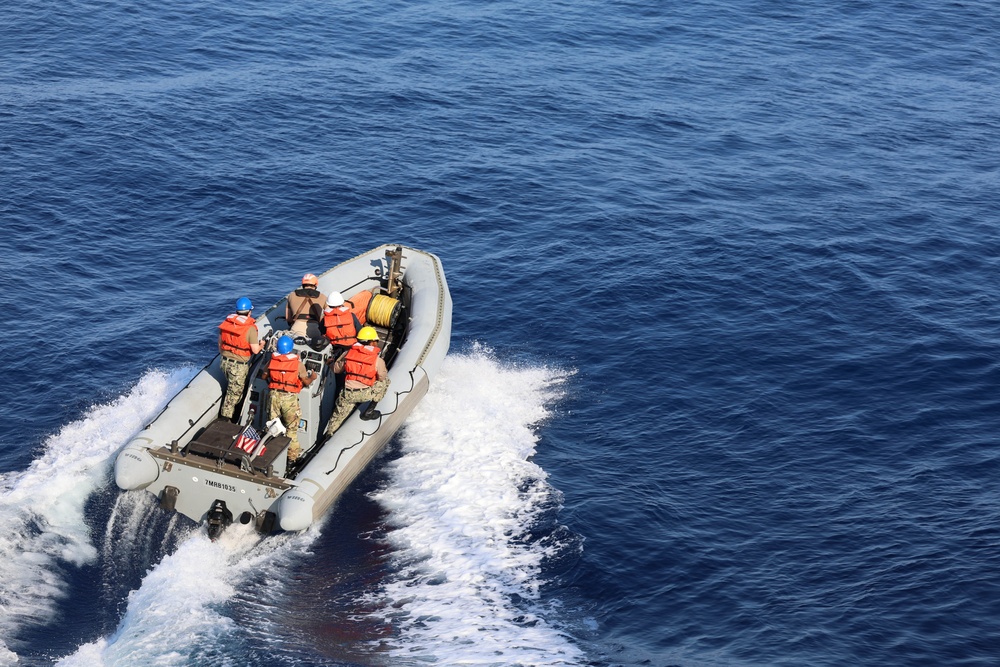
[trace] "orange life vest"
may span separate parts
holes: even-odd
[[[377,375],[377,360],[379,356],[379,349],[373,346],[363,345],[359,342],[353,345],[348,351],[345,358],[345,366],[346,378],[358,381],[368,386],[374,385]]]
[[[232,313],[219,325],[220,333],[220,349],[244,359],[249,359],[252,352],[251,346],[247,339],[247,333],[255,324],[255,319],[251,316]]]
[[[272,389],[294,393],[298,393],[303,386],[299,373],[299,357],[294,351],[284,355],[273,354],[268,365],[268,386]]]
[[[351,309],[343,306],[324,311],[324,324],[327,337],[332,344],[339,345],[350,346],[357,342],[353,315]]]

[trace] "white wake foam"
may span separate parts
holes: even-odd
[[[373,598],[400,633],[387,650],[395,664],[578,665],[584,656],[548,618],[539,596],[540,568],[547,549],[528,534],[538,514],[551,510],[559,495],[546,482],[546,473],[529,460],[538,439],[532,427],[549,415],[545,406],[560,395],[566,373],[546,368],[505,366],[482,350],[466,355],[450,355],[429,393],[402,431],[402,457],[389,465],[390,483],[376,497],[389,511],[395,575]],[[47,453],[19,478],[9,480],[0,499],[0,522],[19,515],[20,521],[0,525],[17,534],[0,561],[5,596],[23,605],[20,612],[3,611],[7,625],[49,619],[63,588],[59,562],[84,563],[96,557],[82,514],[86,496],[105,479],[111,456],[188,378],[151,373],[127,396],[68,426],[48,443]],[[215,542],[209,541],[201,527],[178,539],[178,547],[148,572],[138,589],[129,593],[126,611],[115,633],[82,646],[59,662],[60,667],[106,667],[142,664],[173,665],[214,664],[221,656],[205,653],[207,647],[221,647],[232,656],[245,634],[225,609],[259,572],[281,571],[280,562],[310,549],[320,531],[260,538],[247,526],[233,525]],[[108,523],[108,533],[135,535],[134,543],[142,545],[145,494],[124,494]],[[103,559],[111,568],[119,556],[115,539],[107,539]],[[28,595],[28,583],[45,582],[46,588]],[[26,509],[31,494],[42,495],[36,509]],[[69,462],[51,452],[68,449]],[[273,593],[280,582],[267,581],[265,588]]]
[[[56,664],[60,667],[104,667],[142,665],[170,666],[217,664],[221,657],[211,652],[223,645],[231,652],[237,636],[243,632],[231,618],[223,614],[222,607],[237,595],[247,580],[261,572],[282,570],[276,565],[281,559],[308,549],[319,533],[313,530],[298,534],[284,534],[263,539],[250,526],[237,523],[229,527],[216,542],[210,541],[203,527],[193,527],[175,552],[167,556],[149,572],[138,589],[129,594],[126,613],[113,635],[82,646]],[[268,586],[273,589],[279,582],[271,581]],[[236,664],[225,660],[220,664]]]
[[[402,663],[462,665],[576,665],[584,654],[543,617],[539,605],[540,567],[548,549],[527,535],[539,513],[551,510],[560,495],[546,483],[546,472],[527,459],[534,454],[537,437],[532,427],[549,415],[545,405],[559,396],[567,373],[543,367],[517,367],[499,363],[488,350],[477,349],[468,355],[448,355],[428,394],[410,417],[401,436],[403,454],[389,465],[389,483],[374,496],[388,510],[392,529],[388,535],[397,576],[381,590],[381,616],[391,618],[400,633],[388,651]]]
[[[82,419],[67,425],[45,441],[43,454],[24,471],[12,472],[0,476],[0,533],[5,537],[0,543],[0,636],[11,637],[24,626],[52,621],[57,601],[64,595],[66,586],[63,569],[67,565],[79,566],[93,561],[97,554],[84,518],[84,506],[91,493],[106,482],[114,454],[165,405],[194,374],[190,369],[166,373],[154,370],[147,373],[129,393],[108,404],[96,406]],[[0,665],[16,663],[16,657],[0,640]]]

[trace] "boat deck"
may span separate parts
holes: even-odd
[[[290,442],[288,437],[280,436],[266,440],[265,451],[252,459],[243,451],[235,448],[236,438],[242,430],[242,426],[220,418],[208,426],[180,452],[164,447],[149,450],[151,455],[162,460],[206,471],[219,472],[242,479],[280,488],[287,488],[291,486],[281,477],[273,474],[274,464],[287,448]]]

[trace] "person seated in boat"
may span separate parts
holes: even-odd
[[[334,409],[326,428],[326,433],[331,436],[346,419],[357,404],[370,400],[369,406],[361,416],[362,419],[376,419],[382,415],[376,408],[376,403],[384,398],[390,383],[386,366],[377,345],[378,335],[373,327],[365,326],[357,334],[357,342],[340,358],[333,365],[334,373],[345,372],[344,388],[337,397]]]
[[[283,334],[277,341],[276,350],[272,355],[267,368],[269,395],[268,420],[280,417],[290,441],[288,449],[288,463],[294,462],[302,455],[297,435],[301,414],[299,394],[302,388],[307,387],[318,377],[312,370],[307,372],[298,355],[294,350],[294,342],[292,338]]]
[[[361,328],[361,324],[357,317],[339,292],[331,292],[327,301],[327,307],[324,311],[324,322],[325,334],[331,344],[335,349],[331,357],[338,357],[357,342],[356,334]]]
[[[309,336],[309,322],[315,323],[317,332],[323,323],[323,309],[328,297],[318,290],[318,279],[314,274],[308,273],[303,276],[301,286],[289,294],[287,298],[285,318],[292,332],[298,335]]]
[[[251,356],[259,353],[262,347],[259,341],[259,335],[255,320],[251,315],[253,307],[249,297],[240,297],[236,303],[236,312],[229,314],[219,326],[220,332],[218,344],[221,355],[221,368],[225,375],[227,386],[220,412],[222,418],[232,420],[236,406],[243,394],[247,380]]]

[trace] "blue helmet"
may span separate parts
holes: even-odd
[[[236,305],[236,311],[251,311],[253,308],[251,301],[248,297],[242,297],[237,300]]]
[[[282,335],[277,342],[277,350],[279,354],[287,354],[291,352],[294,347],[294,343],[292,338],[286,335]]]

